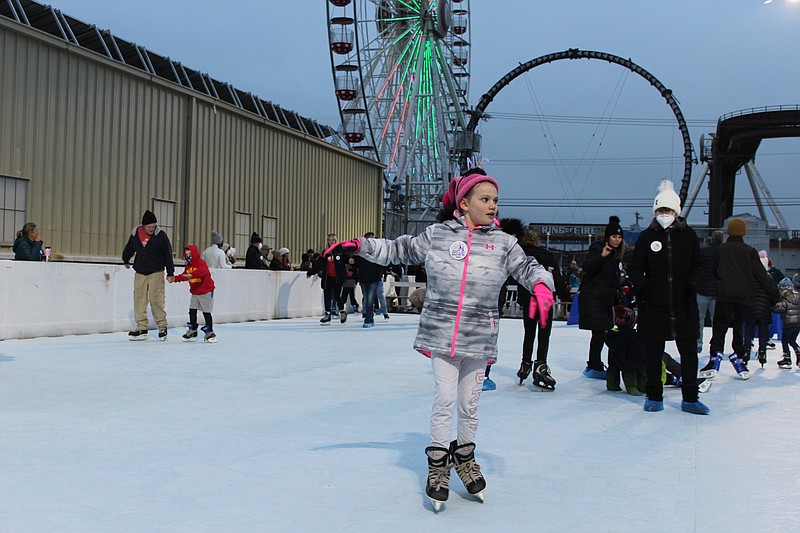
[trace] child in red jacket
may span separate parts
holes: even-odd
[[[203,313],[205,324],[201,329],[205,334],[204,341],[212,343],[218,342],[213,329],[213,321],[211,313],[213,309],[213,298],[215,286],[207,264],[202,258],[196,245],[189,245],[184,248],[184,257],[186,261],[186,266],[184,272],[173,277],[175,282],[188,281],[191,295],[189,307],[189,315],[188,330],[183,336],[184,341],[196,341],[198,328],[197,315],[198,309]]]

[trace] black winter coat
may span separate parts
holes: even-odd
[[[771,277],[764,268],[755,249],[745,243],[742,237],[730,236],[727,241],[719,246],[718,263],[715,269],[718,281],[717,296],[717,301],[741,304],[745,306],[750,306],[754,296],[755,285],[758,284],[766,294],[771,304],[777,303],[780,297],[776,287]]]
[[[155,231],[148,241],[146,246],[142,245],[138,235],[138,227],[133,229],[122,254],[122,260],[126,265],[134,255],[133,269],[140,274],[147,275],[166,270],[167,276],[174,276],[174,267],[171,244],[167,234],[157,225]]]
[[[717,281],[715,267],[718,261],[719,244],[711,244],[701,250],[701,254],[703,266],[703,272],[700,284],[697,292],[701,295],[713,297],[717,296]]]
[[[609,364],[617,367],[625,372],[633,372],[640,368],[644,362],[644,341],[634,328],[630,327],[628,328],[615,328],[606,332],[605,339],[605,343],[608,349]]]
[[[321,256],[307,273],[307,278],[317,273],[321,280],[321,288],[324,290],[328,282],[327,267],[328,260],[334,260],[335,280],[337,285],[342,286],[346,279],[346,265],[350,257],[349,255],[338,253],[328,257]]]
[[[359,282],[363,284],[368,284],[382,281],[385,267],[376,263],[371,262],[357,255],[355,258]]]
[[[638,332],[650,340],[674,340],[697,339],[699,335],[699,314],[696,298],[696,292],[701,280],[703,267],[699,241],[694,230],[679,218],[666,231],[654,220],[640,235],[628,266],[628,272],[634,284],[639,302]]]
[[[553,276],[556,289],[555,294],[563,301],[569,301],[570,295],[560,270],[558,262],[553,254],[546,249],[541,247],[527,246],[521,246],[526,255],[534,257],[539,263],[550,270]],[[531,295],[530,291],[525,288],[522,284],[517,284],[517,303],[523,308],[523,313],[527,313]],[[517,283],[510,278],[512,284]]]
[[[613,308],[618,289],[619,281],[622,271],[620,265],[620,260],[614,252],[602,258],[602,252],[606,243],[594,242],[589,249],[587,257],[583,265],[584,278],[580,287],[579,304],[579,329],[585,330],[602,331],[610,330],[614,326],[613,317]]]
[[[263,258],[263,256],[259,248],[255,245],[251,244],[248,248],[246,254],[245,264],[244,269],[266,269],[268,268]]]
[[[772,320],[772,309],[773,305],[768,294],[759,284],[754,284],[753,297],[745,315],[745,320],[759,321],[766,324],[771,324]]]

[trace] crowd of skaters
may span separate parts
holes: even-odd
[[[680,200],[669,181],[662,182],[653,206],[654,217],[633,246],[626,245],[618,217],[610,217],[602,238],[591,246],[581,270],[574,261],[563,274],[551,253],[540,246],[537,233],[513,219],[497,222],[498,183],[478,168],[451,181],[439,221],[420,235],[377,240],[372,232],[346,242],[329,233],[325,252],[306,251],[299,266],[292,265],[288,248],[270,249],[254,231],[242,268],[305,271],[308,277],[320,276],[325,313],[320,322],[327,325],[335,315],[344,324],[346,298],[355,312],[362,311],[363,328],[372,328],[377,314],[390,318],[382,292],[385,276],[399,265],[414,265],[418,281],[428,281],[427,265],[435,268],[425,299],[416,298],[423,311],[414,348],[431,359],[436,383],[431,424],[431,445],[426,448],[429,470],[426,492],[437,509],[447,498],[450,467],[454,467],[470,493],[481,499],[486,483],[474,456],[478,398],[489,382],[489,372],[497,356],[497,325],[504,299],[495,299],[509,278],[518,282],[525,330],[519,376],[520,385],[533,373],[533,385],[553,392],[556,383],[547,364],[553,316],[553,301],[578,299],[580,329],[591,331],[585,376],[605,379],[608,390],[620,391],[623,380],[628,394],[645,395],[644,411],[663,411],[663,385],[681,387],[683,412],[705,415],[711,412],[698,398],[720,369],[727,331],[731,328],[733,353],[727,356],[739,376],[747,380],[752,344],[758,338],[757,361],[765,365],[769,326],[775,312],[783,315],[781,368],[792,368],[791,349],[800,368],[800,299],[798,275],[790,279],[772,265],[768,257],[745,244],[746,222],[733,217],[726,228],[727,238],[714,231],[703,249],[694,231],[681,217]],[[130,235],[122,255],[124,265],[135,269],[134,296],[135,329],[128,334],[131,341],[147,338],[147,306],[151,308],[161,341],[167,339],[164,282],[188,282],[190,295],[188,328],[182,339],[189,341],[198,338],[198,313],[203,313],[205,341],[216,342],[212,318],[214,289],[212,270],[238,267],[236,253],[218,232],[211,231],[211,244],[201,253],[194,243],[183,248],[184,272],[176,275],[170,240],[149,209]],[[13,248],[19,259],[37,260],[43,256],[41,239],[34,224],[25,224]],[[702,333],[706,311],[713,318],[708,363],[698,372],[698,355],[704,351]],[[675,341],[680,361],[664,351],[666,341]],[[362,284],[362,306],[354,298],[354,283]],[[602,363],[602,346],[608,346],[608,367]],[[458,437],[450,442],[453,421]],[[538,348],[533,359],[533,345],[538,336]]]

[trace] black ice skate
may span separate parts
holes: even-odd
[[[791,369],[792,367],[792,361],[788,353],[784,353],[782,359],[777,362],[777,366],[782,369]]]
[[[331,321],[331,315],[327,311],[320,321],[321,326],[322,325],[329,325]]]
[[[128,333],[129,340],[134,341],[147,340],[148,332],[147,330],[133,330]]]
[[[767,361],[767,356],[766,349],[759,349],[758,352],[758,361],[761,365],[762,369]]]
[[[556,382],[552,377],[548,365],[545,363],[537,363],[534,370],[533,377],[533,384],[541,389],[549,391],[554,391]]]
[[[434,446],[430,446],[424,450],[428,458],[428,472],[426,488],[426,494],[430,500],[435,512],[440,510],[444,502],[448,499],[449,493],[449,484],[451,464],[450,461],[450,452],[446,448]]]
[[[532,368],[532,363],[528,361],[523,360],[521,364],[520,368],[517,373],[519,380],[519,385],[522,385],[525,380],[527,379],[531,372]]]
[[[161,328],[163,329],[159,329],[158,338],[161,341],[166,341],[167,336],[168,332],[166,328]]]
[[[186,332],[182,336],[183,341],[188,342],[192,342],[196,340],[198,335],[197,330],[199,325],[195,324],[187,323],[188,328]]]
[[[204,342],[212,343],[216,343],[217,339],[215,334],[212,329],[208,326],[204,326],[200,329],[204,332]]]
[[[470,494],[474,496],[482,502],[484,501],[484,496],[483,492],[486,486],[486,482],[481,473],[480,467],[476,462],[474,454],[475,443],[468,443],[458,446],[456,441],[452,441],[450,447],[451,457],[452,457],[457,474]]]
[[[343,310],[339,312],[339,315],[340,323],[344,324],[346,322],[347,318],[347,313]]]

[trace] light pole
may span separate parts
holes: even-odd
[[[778,255],[777,262],[775,266],[776,268],[780,269],[782,263],[781,259],[782,247],[781,248],[782,242],[782,237],[778,237]]]
[[[546,237],[546,247],[549,251],[550,243],[550,232],[547,232]]]

